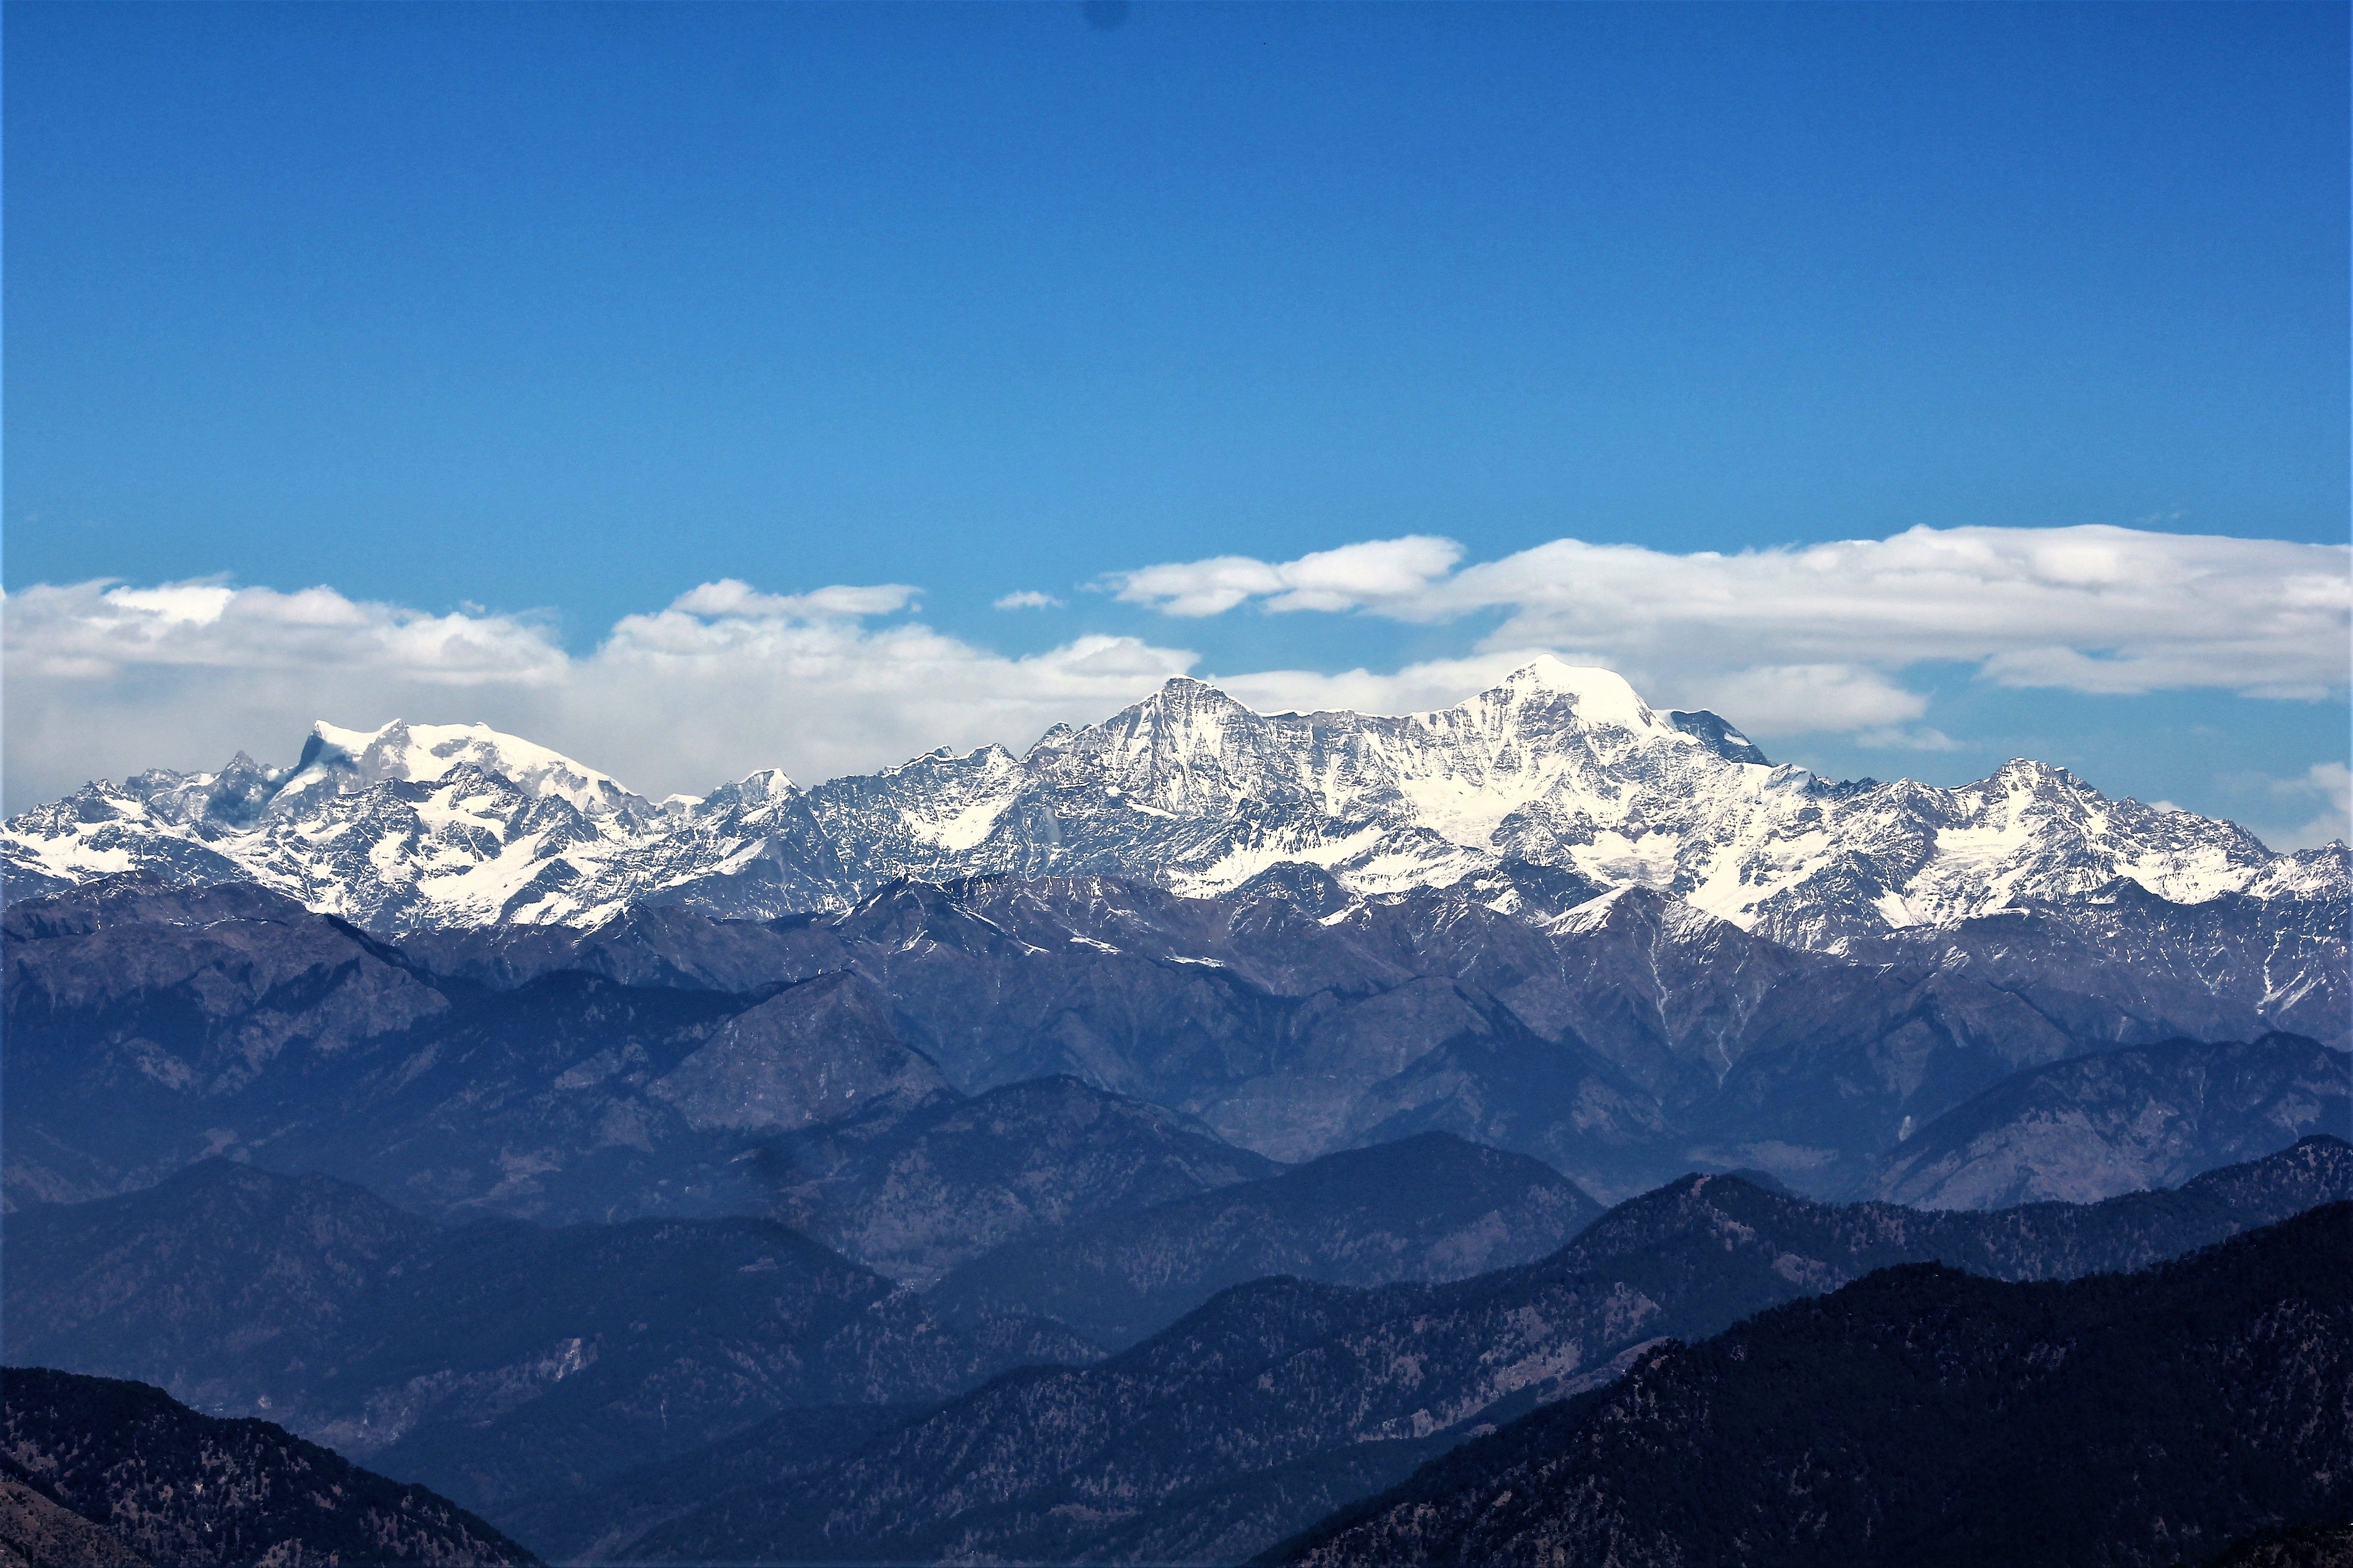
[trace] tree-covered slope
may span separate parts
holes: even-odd
[[[129,1552],[158,1568],[320,1568],[391,1561],[480,1568],[533,1563],[533,1555],[484,1521],[423,1487],[395,1482],[259,1419],[226,1420],[205,1416],[145,1384],[30,1368],[0,1368],[0,1476],[109,1533]],[[49,1519],[41,1527],[55,1549],[89,1551],[93,1563],[107,1561],[106,1544]],[[5,1510],[12,1521],[30,1521],[42,1510],[23,1502]]]

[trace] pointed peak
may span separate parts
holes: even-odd
[[[759,770],[714,790],[700,803],[718,809],[736,805],[758,806],[787,798],[799,793],[797,784],[783,770],[772,767]],[[687,798],[674,795],[672,799]]]
[[[1028,755],[1033,755],[1066,745],[1078,733],[1072,726],[1066,722],[1057,722],[1047,730],[1030,747]]]
[[[1159,712],[1192,712],[1197,711],[1247,712],[1253,711],[1221,689],[1192,677],[1180,675],[1169,678],[1148,698],[1137,705],[1137,709]]]
[[[2031,758],[2013,758],[2003,764],[1984,781],[1985,784],[2023,784],[2030,787],[2046,785],[2085,787],[2066,768]]]
[[[1199,700],[1212,698],[1232,702],[1233,699],[1215,686],[1188,675],[1177,675],[1166,679],[1154,694],[1155,699]]]

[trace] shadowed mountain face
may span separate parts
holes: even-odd
[[[530,1553],[483,1521],[423,1487],[393,1482],[262,1420],[222,1420],[201,1415],[145,1384],[11,1366],[0,1373],[0,1534],[37,1568],[304,1568],[402,1560],[485,1568],[534,1563]]]
[[[2050,1199],[2085,1201],[2145,1188],[2175,1184],[2198,1171],[2263,1153],[2307,1127],[2353,1127],[2353,1081],[2346,1056],[2294,1037],[2274,1037],[2245,1045],[2173,1042],[2065,1061],[2020,1073],[1929,1123],[1887,1157],[1878,1193],[1893,1201],[1934,1207],[1986,1207]]]
[[[550,1230],[491,1219],[449,1231],[327,1176],[282,1177],[221,1161],[206,1162],[142,1193],[77,1205],[37,1205],[10,1216],[5,1303],[13,1352],[64,1366],[150,1378],[211,1410],[265,1413],[338,1447],[419,1476],[483,1506],[693,1446],[782,1408],[870,1408],[942,1395],[1022,1360],[1093,1360],[1092,1329],[1149,1311],[1173,1318],[1223,1284],[1265,1273],[1270,1256],[1339,1279],[1463,1276],[1487,1263],[1548,1251],[1599,1208],[1541,1163],[1434,1136],[1219,1188],[1201,1208],[1187,1198],[1053,1233],[1082,1240],[1128,1233],[1185,1248],[1181,1266],[1126,1294],[1113,1282],[1020,1301],[1001,1268],[980,1272],[1005,1286],[1003,1300],[914,1297],[780,1226],[756,1220],[645,1221]],[[1127,1168],[1133,1194],[1191,1186],[1198,1173],[1179,1163],[1175,1176]],[[974,1126],[1002,1135],[986,1116],[924,1128],[951,1154]],[[1199,1139],[1174,1145],[1186,1159],[1232,1156],[1221,1144]],[[1077,1094],[1076,1085],[1022,1086],[1051,1098]],[[1014,1090],[971,1102],[985,1111]]]
[[[1162,1332],[1092,1368],[1025,1369],[879,1436],[849,1458],[783,1481],[725,1492],[627,1542],[587,1499],[571,1532],[543,1542],[559,1553],[597,1539],[626,1560],[1233,1561],[1256,1553],[1335,1509],[1402,1479],[1421,1460],[1518,1414],[1608,1382],[1661,1338],[1704,1338],[1756,1311],[1842,1285],[1878,1267],[1931,1260],[2003,1279],[2058,1278],[2134,1268],[2353,1193],[2353,1148],[2316,1138],[2264,1161],[2201,1177],[2176,1192],[2139,1194],[2094,1205],[2041,1205],[1997,1213],[1925,1213],[1882,1205],[1825,1206],[1729,1177],[1690,1177],[1613,1210],[1547,1260],[1451,1284],[1350,1290],[1274,1279],[1230,1289]]]
[[[2333,1204],[2142,1275],[2027,1285],[1982,1280],[1936,1265],[1888,1269],[1820,1300],[1778,1308],[1703,1345],[1662,1347],[1611,1388],[1531,1415],[1431,1465],[1396,1490],[1312,1531],[1280,1558],[1313,1568],[1440,1564],[1720,1564],[1775,1568],[2174,1563],[2268,1524],[2342,1519],[2353,1500],[2353,1204]]]
[[[1108,1347],[1124,1346],[1166,1326],[1226,1288],[1274,1274],[1353,1286],[1456,1279],[1525,1262],[1550,1253],[1602,1214],[1599,1205],[1540,1162],[1430,1132],[1390,1144],[1329,1155],[1288,1173],[1055,1231],[985,1253],[951,1273],[930,1299],[942,1312],[961,1321],[1008,1316],[1051,1317]]]
[[[496,1219],[447,1231],[327,1177],[287,1178],[211,1161],[148,1191],[88,1205],[22,1210],[8,1220],[5,1305],[11,1356],[161,1384],[211,1410],[267,1415],[322,1443],[432,1483],[478,1507],[552,1484],[575,1482],[699,1446],[785,1407],[935,1399],[1024,1361],[1090,1359],[1090,1345],[1050,1325],[991,1321],[955,1329],[890,1281],[772,1222],[650,1220],[552,1230]]]
[[[251,887],[174,890],[117,881],[12,905],[5,913],[5,1178],[9,1202],[70,1200],[129,1189],[211,1152],[355,1179],[420,1210],[555,1219],[780,1212],[895,1276],[930,1279],[1031,1224],[1082,1218],[1078,1193],[1116,1191],[1097,1213],[1182,1195],[1145,1173],[1190,1169],[1193,1191],[1340,1150],[1437,1131],[1540,1158],[1605,1200],[1631,1194],[1684,1168],[1758,1168],[1822,1194],[1871,1191],[1905,1137],[2021,1071],[2181,1034],[2166,1014],[2084,1000],[2060,1021],[2010,972],[1859,962],[1782,947],[1639,888],[1550,913],[1490,880],[1367,904],[1305,868],[1208,900],[1092,879],[894,886],[847,912],[749,925],[643,910],[590,933],[540,928],[428,933],[396,947]],[[2247,1114],[2285,1141],[2330,1123],[2294,1072],[2253,1078],[2285,1087]],[[2169,1118],[2187,1078],[2154,1076],[2142,1085],[2150,1115]],[[2256,1010],[2200,990],[2200,1016],[2260,1026]],[[971,1100],[1054,1076],[1085,1087]],[[2304,1061],[2309,1048],[2250,1036],[2259,1051]]]

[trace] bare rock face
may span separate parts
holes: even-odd
[[[2082,1202],[2179,1183],[2196,1172],[2262,1152],[2311,1131],[2340,1131],[2353,1125],[2353,1060],[2298,1037],[2272,1036],[2252,1042],[2215,1044],[2181,1040],[2060,1062],[2021,1074],[1929,1123],[1886,1159],[1879,1192],[1893,1201],[1936,1208],[1989,1208],[2051,1199]]]
[[[396,1484],[264,1421],[205,1417],[146,1384],[13,1366],[0,1372],[0,1468],[15,1496],[5,1510],[12,1525],[38,1531],[35,1549],[81,1548],[84,1564],[146,1563],[174,1568],[320,1568],[342,1563],[406,1560],[483,1568],[536,1563],[531,1553],[484,1521],[421,1486]],[[71,1514],[96,1530],[76,1532],[51,1510]],[[26,1490],[50,1508],[25,1501]]]

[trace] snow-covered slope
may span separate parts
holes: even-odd
[[[687,904],[716,915],[764,916],[844,905],[892,879],[1088,872],[1145,878],[1186,893],[1219,893],[1285,862],[1322,866],[1360,898],[1448,884],[1513,863],[1557,868],[1604,887],[1651,887],[1736,924],[1809,947],[1970,918],[2028,900],[2070,900],[2125,879],[2176,904],[2223,895],[2339,899],[2353,895],[2345,847],[2277,857],[2235,825],[2104,796],[2061,769],[2019,761],[1967,787],[1834,782],[1777,766],[1716,716],[1653,710],[1618,675],[1542,658],[1459,707],[1417,715],[1257,714],[1201,682],[1180,679],[1098,726],[1052,731],[1022,756],[994,746],[959,756],[943,750],[875,774],[844,777],[805,790],[776,772],[657,805],[558,753],[479,726],[390,725],[373,733],[318,725],[292,769],[268,770],[241,755],[216,774],[147,773],[12,818],[0,843],[12,898],[128,869],[204,882],[248,877],[375,929],[600,920],[637,900]]]

